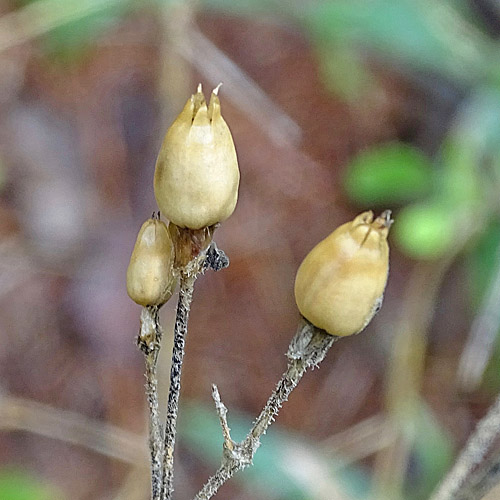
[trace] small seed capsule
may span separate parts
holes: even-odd
[[[295,284],[295,299],[301,314],[315,326],[333,335],[346,336],[358,333],[366,327],[381,305],[388,275],[389,257],[389,249],[387,241],[388,232],[392,223],[391,212],[387,210],[374,220],[373,211],[365,212],[359,215],[352,221],[340,226],[329,236],[313,248],[303,261],[297,273]]]
[[[213,225],[228,218],[234,210],[237,201],[239,181],[240,177],[236,153],[231,133],[221,114],[218,87],[213,91],[208,108],[200,84],[196,93],[187,102],[184,108],[169,129],[163,142],[156,164],[154,183],[155,196],[161,212],[172,222],[181,228],[198,229]]]
[[[127,271],[127,290],[129,297],[141,306],[157,306],[166,302],[172,294],[176,284],[173,272],[174,249],[166,224],[155,217],[144,222],[138,234]]]

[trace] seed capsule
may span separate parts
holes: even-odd
[[[155,196],[161,212],[172,222],[182,228],[198,229],[216,224],[228,218],[234,210],[237,201],[239,181],[239,172],[236,153],[230,130],[221,114],[218,87],[212,93],[208,108],[200,84],[196,93],[187,102],[184,108],[169,129],[164,140],[157,160],[154,179]]]
[[[381,306],[388,274],[389,252],[387,237],[392,220],[391,211],[387,210],[374,220],[372,211],[361,213],[352,221],[340,226],[329,236],[314,247],[304,260],[298,270],[295,283],[295,299],[301,314],[314,325],[333,335],[344,336],[355,334],[364,329]]]
[[[174,251],[172,241],[166,225],[155,217],[144,222],[138,234],[127,271],[127,290],[129,297],[141,306],[157,306],[166,302],[172,294],[176,284],[173,272]]]

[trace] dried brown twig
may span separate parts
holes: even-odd
[[[174,455],[176,435],[176,427],[181,381],[181,377],[189,315],[195,282],[199,275],[207,269],[218,271],[229,265],[229,260],[223,251],[218,249],[213,241],[207,250],[181,268],[180,273],[180,286],[174,333],[174,340],[170,376],[170,386],[168,398],[163,450],[162,481],[160,499],[165,500],[171,500],[173,493],[173,477]]]
[[[194,500],[208,500],[214,496],[222,485],[232,477],[238,471],[252,464],[253,457],[260,445],[260,439],[274,420],[282,406],[307,370],[319,365],[334,342],[340,338],[326,333],[304,320],[299,327],[297,333],[291,342],[287,353],[288,365],[276,387],[245,439],[240,442],[236,442],[231,439],[229,427],[227,421],[227,409],[221,400],[217,387],[212,385],[212,394],[221,424],[224,439],[221,465],[214,475],[209,478]]]
[[[151,469],[152,499],[157,500],[159,497],[162,481],[163,434],[160,421],[158,393],[157,363],[161,342],[162,332],[158,314],[159,307],[155,306],[143,308],[140,320],[141,326],[138,338],[138,345],[145,357],[146,373],[145,371],[146,382],[145,386],[149,412],[149,443],[151,459]]]

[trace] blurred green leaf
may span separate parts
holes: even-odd
[[[79,55],[81,51],[91,44],[94,39],[133,8],[143,8],[149,4],[151,0],[140,2],[133,0],[109,0],[105,2],[98,0],[22,0],[17,2],[24,11],[23,15],[37,25],[35,31],[42,34],[42,43],[46,52],[57,59],[66,62]]]
[[[345,188],[349,196],[358,203],[368,205],[373,205],[401,203],[414,200],[427,194],[431,191],[433,173],[431,164],[425,156],[416,149],[401,143],[392,143],[371,149],[358,155],[348,167],[345,179]]]
[[[133,3],[132,0],[115,0],[111,2],[104,2],[102,9],[96,12],[92,11],[78,19],[67,23],[62,24],[52,30],[45,36],[44,41],[45,49],[51,54],[59,59],[66,60],[74,56],[89,46],[97,37],[117,23],[120,19],[130,11]],[[70,1],[75,2],[78,0],[71,0]]]
[[[230,12],[240,15],[273,14],[277,14],[283,17],[288,16],[294,7],[294,2],[288,2],[287,9],[283,9],[283,4],[282,0],[201,0],[201,4],[205,7],[223,11],[227,13]]]
[[[463,37],[446,38],[438,27],[440,21],[453,26],[454,18],[449,18],[449,14],[460,15],[452,9],[441,9],[431,3],[422,4],[411,0],[336,0],[325,2],[309,2],[304,10],[304,17],[313,37],[319,44],[344,43],[351,43],[392,58],[402,63],[422,69],[432,70],[462,79],[469,79],[482,69],[482,63],[475,55],[474,40],[463,41]],[[445,34],[450,35],[451,30]]]
[[[319,477],[326,479],[331,476],[331,480],[340,485],[353,495],[364,499],[368,493],[369,483],[366,475],[358,468],[350,467],[334,473],[340,462],[326,456],[305,441],[274,426],[262,439],[262,444],[255,456],[254,465],[236,477],[250,485],[254,491],[260,489],[269,496],[285,500],[309,500],[311,493],[310,489],[315,483],[310,471],[305,479],[304,472],[312,467]],[[179,435],[183,443],[189,446],[194,453],[213,464],[214,468],[219,466],[222,452],[222,436],[219,421],[213,408],[191,402],[182,406],[182,416],[179,420]],[[228,416],[233,440],[243,440],[252,424],[252,419],[230,412]]]
[[[436,201],[411,205],[403,209],[397,216],[394,226],[394,233],[396,241],[403,251],[411,257],[421,259],[434,259],[444,256],[453,246],[456,228],[456,219],[452,207]]]
[[[500,151],[500,88],[488,86],[477,86],[458,111],[455,121],[455,125],[450,135],[455,138],[456,142],[467,141],[468,147],[484,154],[498,154]]]
[[[486,389],[490,395],[497,395],[500,388],[500,372],[499,368],[500,364],[500,343],[498,340],[499,337],[497,332],[496,340],[492,348],[492,354],[485,371],[483,377],[481,386]]]
[[[407,485],[407,493],[405,498],[413,500],[420,500],[427,499],[453,462],[454,456],[450,436],[439,424],[429,407],[422,402],[414,423],[414,445]]]
[[[375,84],[374,80],[362,57],[354,47],[340,43],[328,46],[318,45],[316,50],[325,86],[344,99],[348,101],[352,101],[367,93],[370,88]]]
[[[458,143],[455,141],[447,140],[443,146],[442,163],[442,168],[439,173],[439,197],[451,204],[457,205],[476,204],[485,201],[481,183],[480,158],[476,150],[469,146],[466,142]]]
[[[458,111],[454,123],[441,148],[440,163],[439,196],[448,203],[455,205],[462,208],[469,206],[478,209],[483,212],[490,210],[489,204],[496,199],[499,187],[500,175],[498,169],[500,162],[500,90],[481,88],[475,90]]]
[[[11,468],[0,470],[0,500],[55,500],[61,497],[50,487],[40,482],[27,473],[17,470]]]
[[[498,253],[500,246],[500,220],[497,218],[491,220],[483,233],[469,252],[467,256],[467,264],[470,284],[469,288],[471,301],[475,309],[479,306],[483,297],[485,292],[489,289],[494,271],[497,267]]]

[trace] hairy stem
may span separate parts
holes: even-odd
[[[174,340],[170,376],[170,388],[168,398],[165,431],[163,463],[162,500],[171,500],[173,492],[173,476],[174,454],[176,434],[176,427],[181,381],[182,366],[185,349],[185,340],[188,329],[188,321],[194,286],[198,272],[189,272],[183,269],[180,274],[180,286],[174,332]]]
[[[458,493],[462,488],[469,476],[471,472],[483,459],[500,433],[500,395],[486,414],[479,422],[474,432],[469,439],[454,465],[442,482],[436,492],[432,495],[431,500],[451,500],[456,498]]]
[[[160,345],[162,333],[158,315],[158,307],[144,307],[141,313],[141,327],[138,339],[138,345],[143,352],[145,357],[145,372],[146,382],[145,386],[149,412],[149,444],[151,459],[151,496],[152,500],[160,500],[160,496],[162,481],[162,471],[163,437],[159,414],[158,392],[157,369],[157,361]]]
[[[234,474],[252,463],[253,458],[260,444],[260,439],[274,420],[283,404],[309,368],[317,366],[324,358],[329,349],[338,338],[316,328],[305,320],[300,326],[288,349],[288,366],[260,414],[245,439],[237,444],[230,437],[226,419],[226,409],[220,400],[217,388],[213,386],[213,395],[223,430],[224,439],[222,463],[216,473],[208,479],[206,483],[196,496],[194,500],[208,500],[214,496],[222,485],[231,478]]]

